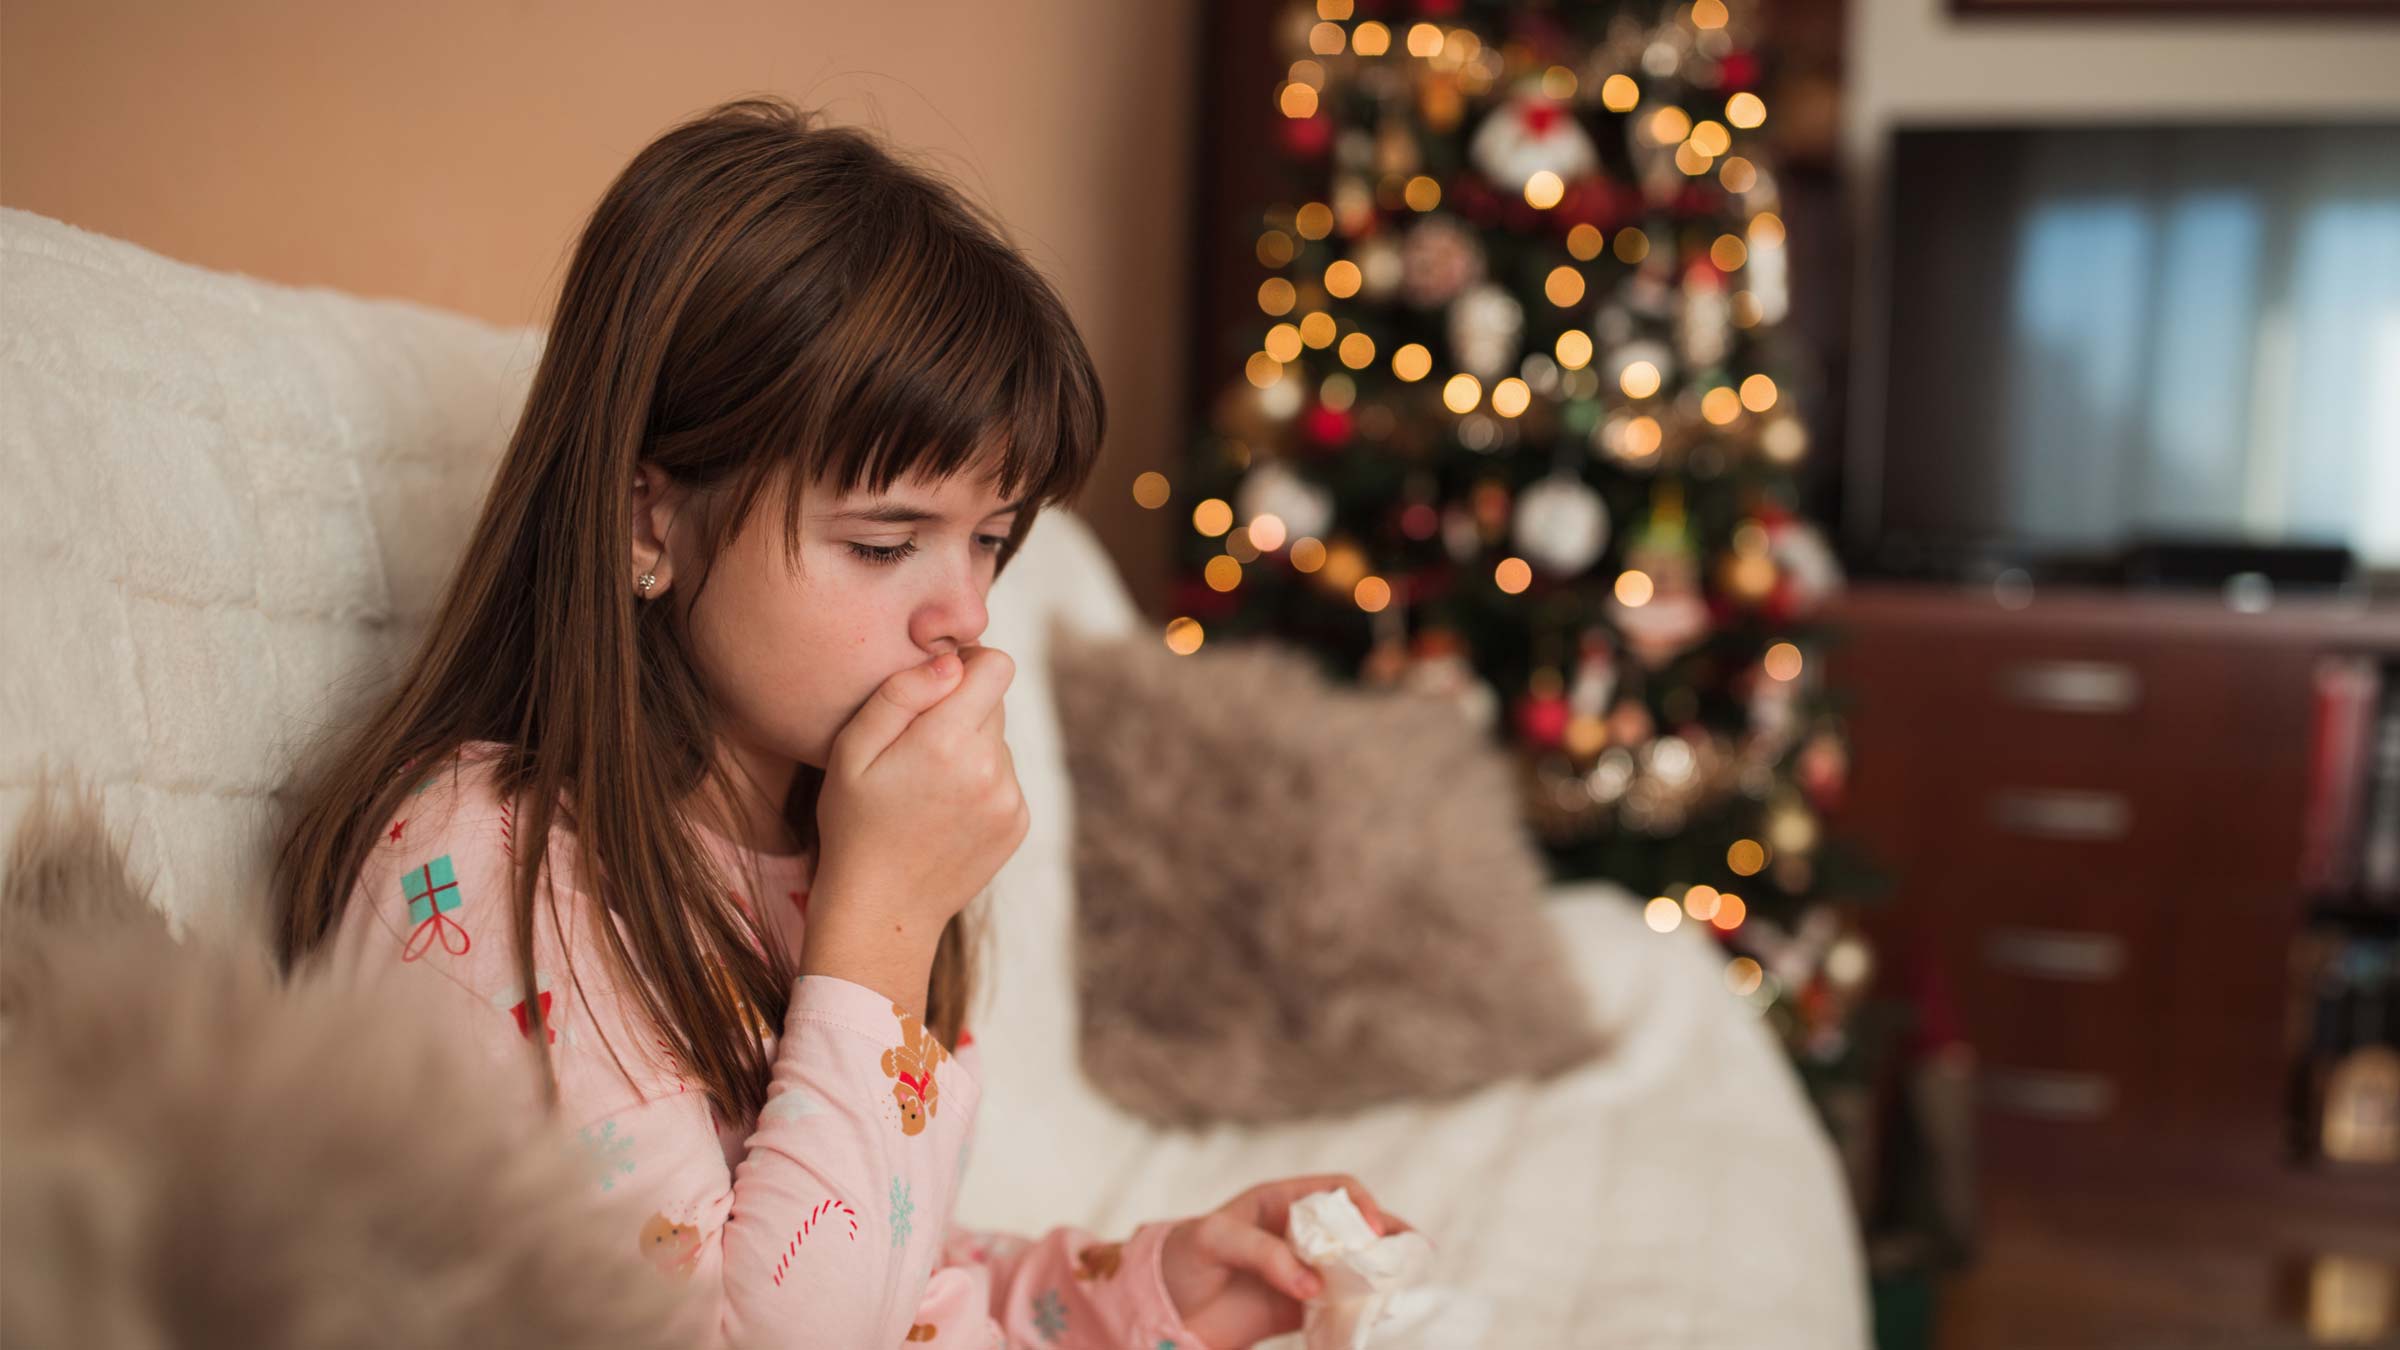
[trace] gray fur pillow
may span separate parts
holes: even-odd
[[[1093,640],[1062,626],[1053,637],[1053,680],[1076,814],[1077,956],[1082,1067],[1100,1092],[1154,1123],[1263,1122],[1339,1113],[1394,1099],[1450,1097],[1517,1074],[1543,1078],[1589,1059],[1603,1047],[1583,991],[1558,957],[1541,904],[1546,872],[1522,824],[1515,783],[1500,752],[1444,702],[1336,687],[1304,653],[1258,641],[1176,657],[1152,637]]]

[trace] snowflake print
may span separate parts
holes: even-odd
[[[1034,1315],[1037,1328],[1046,1340],[1054,1343],[1065,1333],[1067,1326],[1067,1310],[1062,1296],[1055,1288],[1044,1292],[1034,1301]]]
[[[891,1184],[891,1213],[892,1247],[898,1251],[910,1238],[913,1231],[913,1200],[910,1187],[904,1179],[894,1177]]]
[[[616,1121],[602,1123],[596,1134],[589,1125],[579,1133],[588,1151],[588,1159],[596,1171],[601,1191],[612,1191],[618,1177],[632,1174],[636,1165],[630,1155],[634,1140],[630,1135],[619,1136]]]

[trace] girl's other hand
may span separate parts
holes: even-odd
[[[1179,1222],[1167,1235],[1162,1252],[1162,1273],[1170,1296],[1186,1326],[1209,1346],[1231,1350],[1302,1326],[1304,1301],[1321,1291],[1322,1281],[1293,1250],[1287,1237],[1290,1205],[1308,1195],[1338,1187],[1346,1191],[1379,1237],[1414,1229],[1409,1224],[1383,1210],[1355,1177],[1335,1174],[1292,1178],[1258,1184],[1211,1213]]]

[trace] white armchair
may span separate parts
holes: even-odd
[[[213,273],[22,211],[0,210],[0,446],[5,446],[0,619],[10,649],[0,681],[0,830],[14,826],[45,758],[89,776],[179,924],[236,922],[264,895],[266,802],[293,750],[401,656],[437,599],[526,388],[542,337],[424,308]],[[1394,1104],[1345,1117],[1266,1127],[1158,1130],[1115,1108],[1078,1068],[1072,972],[1071,802],[1048,684],[1047,624],[1115,634],[1146,627],[1088,528],[1069,512],[1050,512],[994,592],[990,639],[1020,663],[1008,700],[1009,740],[1035,819],[1029,838],[984,899],[997,938],[972,1022],[987,1059],[985,1093],[957,1219],[1027,1232],[1070,1221],[1103,1233],[1213,1207],[1255,1180],[1324,1170],[1355,1173],[1436,1241],[1439,1280],[1491,1294],[1498,1309],[1494,1347],[1859,1347],[1866,1341],[1862,1260],[1835,1159],[1772,1038],[1723,986],[1710,945],[1695,933],[1651,934],[1623,893],[1602,885],[1564,889],[1547,910],[1615,1045],[1604,1058],[1548,1083],[1510,1082],[1453,1102]]]

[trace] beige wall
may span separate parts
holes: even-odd
[[[1133,475],[1172,463],[1183,435],[1176,406],[1184,314],[1197,0],[916,0],[912,3],[639,3],[634,0],[419,0],[404,4],[253,0],[9,0],[0,7],[0,201],[207,266],[370,295],[406,297],[512,325],[545,319],[581,217],[635,149],[677,119],[729,95],[780,92],[922,151],[992,206],[1065,297],[1097,359],[1112,407],[1110,445],[1082,502],[1141,600],[1154,606],[1167,555],[1161,519],[1130,504]]]

